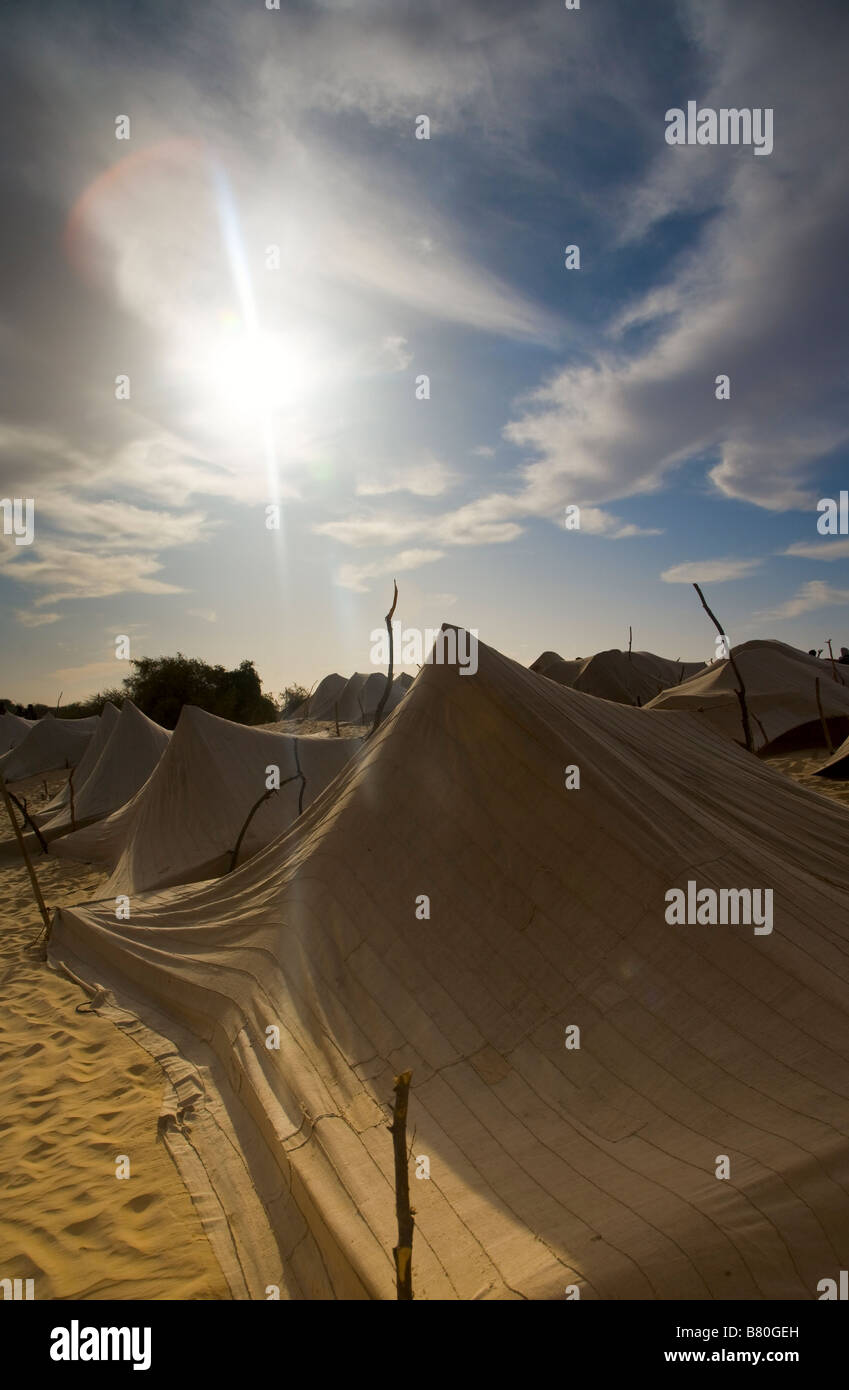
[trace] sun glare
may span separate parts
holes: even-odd
[[[262,332],[252,333],[239,330],[224,333],[197,356],[197,390],[205,399],[209,412],[221,420],[222,424],[258,422],[272,418],[279,412],[288,408],[307,392],[315,381],[316,373],[305,355],[280,335]]]

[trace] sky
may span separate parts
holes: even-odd
[[[849,535],[819,535],[817,502],[849,487],[849,188],[848,5],[826,0],[583,0],[577,11],[551,0],[279,0],[96,2],[5,6],[1,74],[0,496],[34,500],[33,542],[0,533],[0,696],[65,703],[118,684],[128,670],[115,638],[128,636],[131,657],[181,652],[230,667],[253,659],[267,691],[369,668],[372,642],[399,582],[398,621],[408,629],[458,623],[525,665],[550,648],[569,658],[628,644],[682,660],[709,660],[716,636],[691,585],[699,581],[734,644],[760,636],[806,648],[849,644]],[[665,113],[698,106],[773,109],[774,147],[667,144]],[[580,530],[565,527],[566,507],[580,507]],[[579,246],[580,268],[566,268],[566,246]],[[729,377],[730,398],[717,400],[717,376]]]

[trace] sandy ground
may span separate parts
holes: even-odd
[[[79,989],[45,965],[39,934],[41,920],[4,811],[0,804],[0,1208],[0,1277],[34,1278],[35,1299],[228,1299],[228,1288],[175,1166],[157,1135],[157,1120],[164,1087],[161,1069],[136,1044],[107,1021],[76,1008],[84,999]],[[38,855],[35,867],[48,905],[93,899],[106,876],[85,867]],[[116,1156],[129,1156],[131,1177],[116,1179]],[[41,778],[23,786],[36,810]],[[51,796],[61,783],[61,777],[47,778]]]
[[[824,747],[818,748],[806,748],[787,754],[776,756],[767,756],[764,760],[768,765],[782,772],[810,790],[849,807],[849,780],[840,780],[815,776],[813,772],[829,759]]]
[[[337,738],[335,722],[299,718],[297,719],[286,719],[257,726],[262,729],[297,736]],[[373,716],[365,722],[339,722],[339,738],[363,737],[372,728]]]

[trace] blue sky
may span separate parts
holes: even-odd
[[[683,659],[708,659],[714,636],[688,581],[700,581],[734,641],[774,636],[802,647],[849,643],[849,537],[818,537],[816,501],[847,486],[847,108],[847,7],[771,0],[633,3],[436,3],[212,3],[14,8],[3,59],[4,148],[0,435],[2,496],[35,498],[36,532],[31,547],[0,535],[2,694],[21,699],[75,699],[121,680],[113,639],[129,633],[134,656],[179,650],[227,665],[254,658],[267,688],[363,668],[397,576],[401,622],[422,628],[457,621],[524,663],[551,647],[568,658],[628,642]],[[664,140],[666,110],[694,99],[704,106],[773,107],[775,149],[762,159],[745,147],[671,147]],[[582,532],[563,529],[567,504],[582,506]],[[563,268],[566,244],[581,246],[581,270]],[[730,374],[731,400],[715,401],[716,374]],[[115,400],[115,376],[129,374],[130,400]],[[281,506],[281,530],[265,528],[268,504]],[[115,140],[117,116],[130,116],[130,140]],[[418,115],[430,116],[431,139],[414,138]],[[430,400],[416,400],[416,377],[430,376]],[[279,247],[280,269],[267,268],[267,247]]]

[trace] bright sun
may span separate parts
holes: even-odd
[[[224,424],[236,425],[266,421],[281,411],[289,409],[315,384],[318,374],[305,352],[299,351],[295,343],[278,334],[233,329],[222,333],[193,356],[197,390],[207,404],[208,413]]]

